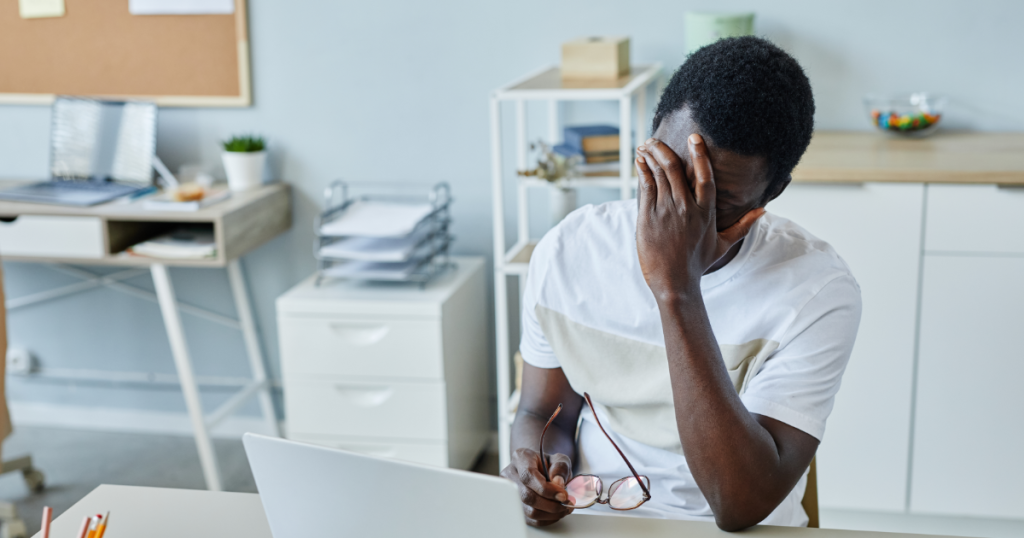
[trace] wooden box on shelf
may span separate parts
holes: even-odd
[[[630,54],[628,37],[585,37],[562,43],[562,53],[561,78],[568,80],[616,80],[630,73]]]

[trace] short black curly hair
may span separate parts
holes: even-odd
[[[684,107],[688,109],[701,134],[714,146],[748,156],[764,156],[767,161],[768,196],[787,179],[810,143],[813,129],[814,100],[810,83],[801,66],[793,57],[766,39],[750,36],[723,39],[694,51],[673,76],[659,102],[654,116],[652,133],[666,117]]]

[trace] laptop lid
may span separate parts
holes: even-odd
[[[55,100],[52,111],[51,144],[51,177],[61,179],[110,179],[146,186],[152,181],[156,134],[157,107],[154,103],[102,101],[78,98],[61,97]]]
[[[525,538],[526,529],[517,487],[507,480],[482,474],[371,457],[350,452],[248,433],[243,436],[245,450],[274,538],[322,536],[392,537],[499,538]]]

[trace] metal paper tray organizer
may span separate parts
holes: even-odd
[[[436,276],[456,266],[450,259],[449,250],[453,237],[449,231],[451,222],[450,207],[452,201],[449,184],[442,182],[426,188],[421,184],[348,183],[340,180],[331,183],[324,191],[324,211],[317,216],[314,225],[314,255],[317,261],[317,278],[315,283],[318,287],[324,279],[338,279],[362,281],[412,282],[424,285]],[[322,255],[323,247],[347,238],[347,236],[326,235],[322,232],[324,225],[339,219],[357,203],[366,201],[421,205],[429,202],[432,209],[415,227],[409,235],[421,234],[422,238],[415,245],[410,256],[405,263],[411,263],[414,269],[403,275],[339,276],[330,274],[330,269],[339,265],[353,263],[353,258]]]

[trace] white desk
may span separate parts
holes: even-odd
[[[179,538],[186,535],[195,538],[236,536],[250,538],[272,538],[258,494],[102,485],[55,519],[50,535],[54,538],[73,537],[85,516],[111,511],[111,525],[104,538]],[[624,537],[676,538],[721,538],[726,535],[712,523],[605,516],[573,515],[547,529],[528,529],[527,538],[543,538],[561,536],[599,538]],[[745,536],[816,538],[896,538],[925,535],[913,535],[857,531],[759,526],[743,532]],[[339,522],[344,516],[345,507],[339,507]],[[401,513],[401,507],[394,507],[395,513]],[[487,536],[483,529],[480,536]]]
[[[123,204],[112,203],[89,207],[72,207],[5,201],[0,201],[0,218],[15,220],[0,223],[0,254],[3,260],[52,263],[60,271],[84,280],[78,283],[6,300],[7,311],[103,286],[146,299],[153,299],[159,304],[186,405],[192,424],[207,487],[212,490],[221,490],[219,472],[208,430],[234,412],[251,397],[258,396],[264,420],[272,433],[278,430],[263,358],[240,257],[288,229],[291,224],[290,187],[279,182],[242,193],[235,193],[227,200],[189,213],[144,210],[139,202]],[[182,312],[241,330],[252,373],[252,381],[208,416],[203,412],[181,319]],[[226,268],[238,316],[237,320],[193,306],[178,304],[168,270],[169,266]],[[214,235],[217,255],[213,258],[200,260],[167,260],[126,255],[125,249],[141,241],[155,237],[185,223],[210,227]],[[156,294],[121,282],[148,271],[152,274]],[[102,276],[67,265],[93,264],[123,266],[124,270]],[[12,182],[0,182],[0,189],[12,186]]]

